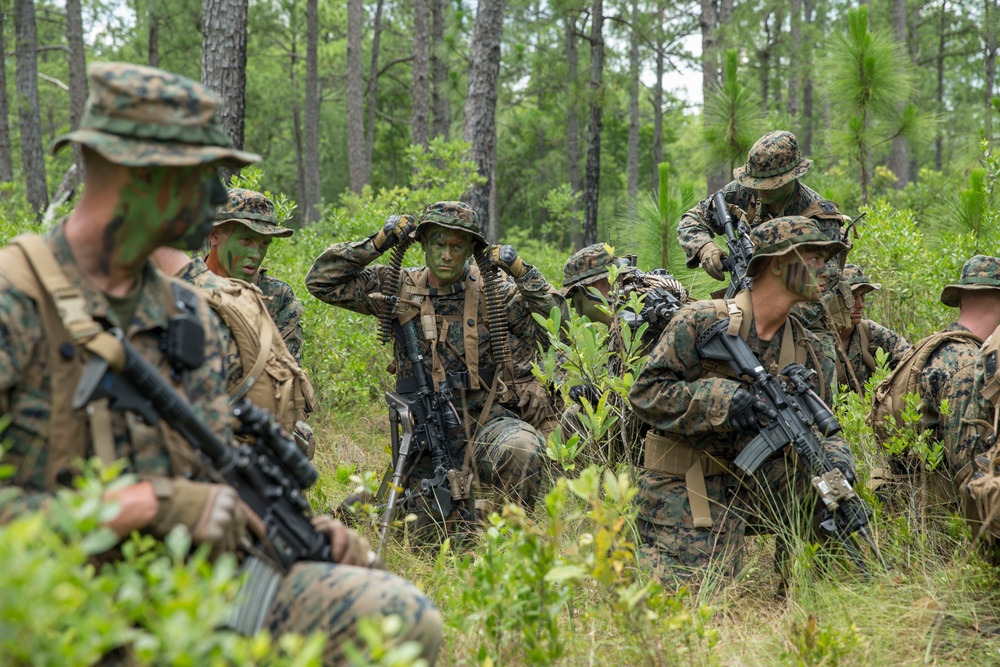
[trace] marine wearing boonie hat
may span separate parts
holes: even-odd
[[[235,166],[243,166],[261,160],[259,155],[230,148],[231,142],[215,116],[223,100],[215,93],[192,79],[154,68],[126,63],[93,63],[88,69],[90,91],[79,129],[56,138],[50,147],[53,154],[69,143],[76,142],[93,150],[111,162],[129,167],[165,166],[180,167],[220,162]]]
[[[240,188],[229,188],[227,203],[216,211],[214,226],[219,226],[229,222],[235,222],[243,225],[255,232],[262,235],[282,238],[292,236],[295,230],[280,226],[277,219],[273,202],[261,193],[252,190]]]
[[[841,241],[833,241],[823,233],[812,219],[801,216],[787,216],[765,222],[752,229],[751,236],[755,249],[747,268],[747,275],[752,277],[756,275],[765,262],[766,258],[785,255],[798,246],[805,245],[824,248],[828,259],[847,248]]]
[[[842,273],[842,279],[848,283],[853,294],[859,292],[863,295],[873,291],[881,290],[881,284],[870,282],[867,277],[859,266],[852,264],[846,264]]]
[[[481,231],[477,212],[466,204],[459,201],[441,201],[430,205],[425,209],[414,232],[416,238],[422,241],[428,228],[435,225],[471,234],[475,241],[476,248],[489,245]]]
[[[802,157],[796,138],[791,132],[778,130],[766,134],[755,142],[751,148],[745,165],[734,169],[733,174],[735,181],[740,185],[757,190],[774,190],[806,174],[812,166],[812,160]]]
[[[959,283],[945,286],[940,297],[942,303],[950,307],[959,307],[961,291],[1000,290],[1000,258],[983,255],[977,255],[966,261],[963,266]]]
[[[598,243],[586,247],[572,254],[567,260],[564,267],[563,294],[568,294],[575,288],[582,288],[609,277],[609,266],[615,265],[625,267],[629,266],[628,259],[616,257],[611,251],[611,247],[604,243]]]

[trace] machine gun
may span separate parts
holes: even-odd
[[[816,373],[798,364],[789,364],[779,372],[789,380],[785,386],[765,370],[745,341],[738,335],[728,335],[729,318],[716,322],[701,334],[696,343],[699,357],[727,362],[738,376],[752,378],[751,391],[775,412],[776,418],[761,417],[767,422],[733,461],[746,474],[753,474],[771,455],[789,445],[805,463],[807,469],[813,476],[811,481],[824,505],[824,515],[821,527],[840,541],[849,556],[863,574],[868,575],[863,553],[855,535],[867,541],[870,550],[884,569],[888,568],[866,528],[869,522],[870,511],[866,504],[854,491],[844,473],[833,464],[813,431],[814,426],[824,438],[840,433],[841,426],[831,411],[813,390],[809,381]]]
[[[725,294],[726,299],[732,299],[738,292],[749,289],[751,282],[746,272],[754,250],[749,228],[746,222],[742,220],[735,224],[729,214],[723,193],[719,190],[713,197],[713,214],[719,227],[723,228],[728,240],[729,257],[724,261],[724,269],[730,273],[730,282]]]
[[[118,358],[111,362],[99,356],[91,357],[74,392],[73,407],[78,410],[94,400],[107,398],[112,409],[134,412],[147,424],[154,425],[162,419],[205,457],[212,468],[236,490],[243,501],[263,521],[268,543],[255,545],[272,558],[263,559],[253,553],[241,567],[248,577],[227,627],[248,635],[256,634],[262,626],[283,574],[298,561],[333,561],[329,537],[317,531],[308,516],[311,507],[302,492],[316,482],[317,474],[309,460],[269,413],[254,406],[245,398],[237,402],[232,411],[241,423],[239,432],[253,437],[253,444],[223,443],[194,412],[190,406],[147,360],[139,354],[118,328],[109,331],[123,348]],[[276,561],[281,571],[272,566],[271,561]]]
[[[430,510],[443,522],[457,509],[461,519],[471,520],[474,516],[471,471],[457,470],[448,445],[449,435],[461,428],[461,423],[452,401],[451,389],[446,386],[435,392],[427,378],[423,365],[423,358],[418,348],[414,319],[398,326],[396,333],[407,357],[411,361],[417,388],[416,395],[413,399],[396,392],[386,392],[386,399],[390,412],[390,429],[394,464],[385,474],[377,496],[378,501],[386,500],[380,527],[380,541],[377,554],[381,554],[390,534],[411,454],[425,451],[429,452],[434,471],[432,478],[422,478],[418,487],[404,492],[404,503],[416,494],[427,498]]]

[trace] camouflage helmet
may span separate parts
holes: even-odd
[[[1000,258],[982,255],[977,255],[966,261],[963,266],[959,283],[947,285],[943,290],[941,296],[941,302],[950,307],[958,307],[960,303],[960,293],[964,291],[1000,290]]]
[[[245,226],[257,233],[265,236],[286,237],[293,235],[294,230],[280,226],[275,215],[275,205],[261,193],[247,189],[237,188],[229,188],[227,203],[216,210],[214,226],[218,227],[228,222],[235,222]]]
[[[565,293],[569,293],[574,288],[587,286],[609,276],[609,266],[615,265],[625,267],[630,265],[628,259],[616,257],[613,253],[613,248],[604,243],[598,243],[586,247],[572,254],[567,260],[564,266],[563,288]]]
[[[863,295],[869,292],[881,289],[881,284],[870,282],[860,267],[854,264],[846,264],[842,272],[842,280],[848,283],[853,293],[859,292]]]
[[[422,240],[429,227],[439,226],[467,233],[473,237],[476,248],[489,244],[483,235],[479,226],[479,217],[476,211],[463,202],[457,201],[442,201],[430,205],[426,208],[421,216],[414,235],[418,240]]]
[[[747,275],[753,277],[758,273],[768,257],[782,256],[790,252],[797,246],[818,246],[825,250],[827,259],[843,251],[846,247],[844,243],[832,240],[822,233],[814,220],[801,216],[788,216],[770,220],[752,228],[751,235],[755,250],[747,268]]]
[[[733,174],[734,178],[739,185],[756,190],[771,190],[776,189],[806,174],[812,166],[812,160],[802,158],[796,138],[792,133],[785,131],[773,131],[758,139],[750,149],[745,166],[734,169]]]
[[[130,167],[166,166],[179,167],[219,162],[234,166],[243,166],[261,160],[258,155],[229,148],[231,142],[215,116],[223,102],[218,95],[194,80],[151,67],[113,62],[92,64],[88,69],[90,91],[79,129],[56,138],[51,147],[53,154],[72,141],[89,147],[111,162]]]

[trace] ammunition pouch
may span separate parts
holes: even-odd
[[[645,437],[643,467],[651,471],[672,476],[684,477],[694,528],[711,529],[714,524],[709,506],[705,477],[727,474],[733,474],[727,466],[708,451],[695,449],[689,446],[685,437],[672,434],[650,431]]]

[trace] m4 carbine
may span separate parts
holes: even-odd
[[[729,318],[714,323],[698,337],[696,344],[699,356],[706,359],[728,362],[736,375],[752,379],[751,391],[772,410],[776,417],[759,416],[766,422],[733,462],[746,473],[752,475],[771,455],[789,445],[804,462],[812,478],[812,484],[823,502],[825,515],[821,527],[839,540],[860,571],[867,576],[867,568],[856,535],[867,541],[871,552],[884,568],[888,569],[867,529],[871,512],[865,503],[854,491],[849,480],[833,463],[813,430],[814,426],[824,438],[840,433],[841,427],[836,418],[808,382],[816,373],[798,364],[788,364],[779,373],[789,379],[786,386],[765,370],[748,345],[740,336],[727,333]]]
[[[719,190],[713,197],[713,215],[718,225],[723,228],[728,239],[727,244],[730,256],[724,261],[724,267],[730,274],[730,283],[726,291],[725,297],[731,300],[738,292],[750,289],[751,279],[746,276],[747,268],[752,257],[754,248],[750,235],[749,227],[743,219],[734,224],[729,212],[723,193]]]
[[[240,432],[253,436],[253,445],[222,442],[194,412],[190,406],[148,361],[139,354],[118,328],[110,332],[122,346],[122,353],[114,365],[100,356],[94,356],[87,365],[74,394],[73,407],[78,410],[94,400],[107,398],[111,409],[133,412],[147,424],[154,425],[162,419],[206,458],[210,466],[236,490],[243,501],[261,520],[266,532],[267,544],[257,546],[272,557],[265,560],[253,554],[242,564],[248,578],[228,627],[245,634],[255,634],[263,624],[283,574],[267,562],[275,559],[284,573],[298,561],[333,561],[329,537],[317,531],[308,516],[311,507],[302,492],[316,481],[318,475],[306,456],[269,413],[254,406],[246,399],[241,399],[232,410],[241,423]]]

